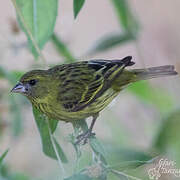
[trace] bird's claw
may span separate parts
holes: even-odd
[[[78,136],[77,137],[77,142],[76,140],[75,145],[81,144],[84,145],[87,143],[89,138],[93,136],[95,136],[95,132],[94,134],[91,130],[89,130],[83,133]]]

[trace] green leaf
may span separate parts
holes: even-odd
[[[30,178],[29,177],[25,175],[20,173],[15,173],[17,174],[13,174],[11,178],[13,180],[30,180]]]
[[[134,40],[134,37],[130,34],[124,33],[126,34],[115,33],[114,34],[110,34],[103,37],[96,41],[92,47],[93,48],[90,48],[86,54],[87,55],[91,55],[101,52],[108,50],[114,47],[119,45],[123,45],[128,42]]]
[[[74,134],[70,134],[69,137],[69,141],[72,145],[75,150],[77,159],[78,160],[81,156],[82,155],[81,150],[79,145],[76,145],[75,141],[76,143],[76,135],[77,137],[76,133],[74,136]]]
[[[12,85],[16,85],[14,84],[17,83],[17,82],[24,73],[25,72],[17,71],[8,71],[4,68],[0,66],[0,78],[2,78],[7,79]]]
[[[125,31],[126,32],[130,33],[131,34],[132,34],[135,38],[139,29],[139,23],[138,25],[137,21],[133,15],[129,7],[128,1],[126,0],[111,0],[113,4],[120,23]]]
[[[180,136],[180,108],[177,109],[169,114],[164,118],[162,120],[161,125],[159,128],[159,130],[156,135],[152,146],[152,151],[156,151],[161,154],[165,156],[163,157],[168,157],[168,158],[176,163],[175,165],[179,170],[180,166],[180,155],[179,157],[180,149],[180,140],[179,142]]]
[[[9,105],[10,114],[12,121],[11,120],[12,127],[12,131],[14,136],[19,136],[21,133],[23,129],[22,123],[23,123],[22,115],[21,110],[21,105],[22,105],[21,101],[21,97],[17,96],[15,96],[11,95],[10,97],[9,95],[9,103],[10,107]]]
[[[23,173],[18,172],[13,170],[12,172],[11,168],[6,164],[8,163],[4,163],[0,169],[0,180],[30,180],[30,177],[29,177]],[[34,177],[33,180],[35,180]]]
[[[118,176],[118,179],[123,180],[129,180],[129,178],[128,177],[124,175],[119,172],[120,173],[116,172],[117,173],[113,172],[112,173],[116,175],[117,178]]]
[[[177,111],[172,112],[166,117],[163,119],[162,120],[162,126],[160,127],[156,137],[154,140],[154,144],[153,147],[159,151],[159,152],[164,153],[168,151],[170,149],[177,152],[179,158],[180,146],[180,140],[179,142],[180,136],[180,109],[175,110]],[[180,158],[178,159],[180,160]],[[180,161],[179,162],[180,165]]]
[[[25,73],[26,72],[18,71],[14,70],[16,71],[12,71],[11,73],[14,78],[18,81]]]
[[[32,39],[29,34],[28,31],[30,31],[35,41],[41,50],[45,44],[49,39],[53,33],[57,15],[58,1],[59,0],[16,0],[17,7],[21,14],[24,20],[24,22],[22,22],[22,17],[21,19],[18,15],[18,19],[21,29],[25,32],[28,39],[28,41],[29,47],[35,57],[39,56],[38,55],[38,53],[36,50],[32,41]]]
[[[105,148],[106,148],[107,156],[106,156],[108,160],[109,164],[112,164],[108,167],[113,168],[114,168],[122,171],[132,169],[134,169],[143,165],[146,164],[150,163],[154,158],[155,157],[150,154],[146,153],[145,152],[132,149],[129,149],[118,146],[120,145],[112,144],[104,144]]]
[[[12,126],[12,128],[14,136],[19,136],[22,131],[22,119],[21,108],[20,108],[22,104],[21,103],[21,97],[16,97],[11,94],[12,95],[8,96],[10,109],[11,113],[10,114],[12,121],[11,120]],[[14,86],[17,82],[23,73],[23,72],[18,71],[14,71],[10,72],[5,69],[2,67],[0,67],[0,78],[4,78],[6,79]]]
[[[0,67],[0,78],[2,78],[6,77],[7,72],[5,71],[3,67]]]
[[[1,166],[3,161],[7,154],[9,150],[7,149],[0,157],[0,166]]]
[[[105,151],[103,147],[99,141],[94,137],[93,137],[91,138],[90,139],[90,145],[91,147],[95,153],[97,157],[97,161],[100,159],[103,163],[104,164],[106,165],[107,163],[105,156]]]
[[[15,84],[17,81],[17,76],[12,72],[7,71],[5,68],[1,67],[0,68],[0,78],[4,78],[8,80],[11,84]]]
[[[139,81],[141,82],[134,83],[130,85],[127,89],[127,90],[131,92],[141,99],[142,100],[146,102],[154,105],[162,112],[172,111],[174,103],[170,95],[163,89],[157,89],[152,87],[148,82],[149,81]]]
[[[53,44],[56,48],[56,49],[59,53],[61,55],[65,58],[67,63],[71,63],[76,61],[76,60],[75,58],[67,47],[64,42],[61,41],[59,37],[58,38],[56,34],[53,34],[51,39]]]
[[[73,0],[73,7],[74,13],[74,17],[75,19],[82,8],[84,4],[85,0]]]
[[[109,171],[109,169],[102,166],[101,165],[100,163],[95,163],[97,164],[94,164],[90,166],[88,166],[79,171],[78,173],[74,174],[71,176],[63,180],[107,180],[107,174]]]
[[[59,121],[57,120],[51,120],[50,125],[51,132],[54,133],[57,127]]]
[[[100,159],[102,163],[106,165],[107,164],[105,156],[105,152],[104,149],[100,143],[97,139],[96,137],[90,137],[90,145],[92,149],[96,156],[95,158],[96,158],[95,160],[99,161]],[[78,131],[78,128],[81,128],[83,132],[86,132],[88,130],[88,126],[86,121],[84,120],[77,120],[79,121],[75,121],[77,122],[73,124],[75,125],[73,125],[76,132]],[[75,146],[77,146],[76,144]]]
[[[132,179],[133,180],[137,180],[137,178],[135,177],[130,176],[122,172],[114,170],[111,170],[111,173],[115,174],[120,180],[128,180]]]
[[[64,179],[65,180],[93,180],[93,179],[83,174],[76,174],[72,176]]]
[[[65,180],[93,180],[93,179],[86,175],[82,174],[76,174],[72,176],[64,179]]]
[[[43,152],[48,156],[54,159],[57,159],[50,136],[48,126],[48,122],[47,124],[45,115],[41,114],[34,106],[33,108],[33,112],[38,129],[40,133],[42,144]],[[55,144],[59,155],[62,161],[62,162],[66,163],[67,162],[67,158],[65,154],[62,149],[54,137]],[[50,126],[52,133],[54,132],[57,126],[58,122],[58,121],[53,119],[49,119]]]

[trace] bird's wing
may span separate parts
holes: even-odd
[[[122,60],[93,60],[77,63],[66,65],[59,75],[61,79],[61,84],[59,88],[59,92],[58,99],[59,101],[67,111],[73,112],[81,110],[89,105],[93,102],[105,92],[110,86],[113,81],[122,71],[126,66],[129,66],[134,64],[135,63],[131,62],[131,57],[128,56]]]

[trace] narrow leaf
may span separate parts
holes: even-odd
[[[48,156],[54,159],[57,159],[52,143],[50,137],[48,129],[48,125],[46,121],[46,117],[42,114],[34,107],[33,108],[33,112],[36,123],[38,127],[39,132],[41,137],[43,152]],[[60,146],[56,140],[57,139],[54,139],[57,150],[62,161],[62,162],[66,163],[67,161],[66,155],[65,154]],[[54,132],[57,126],[58,122],[57,120],[51,119],[49,120],[51,131]]]
[[[17,81],[17,76],[12,72],[7,71],[5,68],[1,67],[0,68],[0,78],[4,78],[8,80],[11,84],[15,84]]]
[[[96,160],[99,161],[100,159],[102,163],[106,165],[107,164],[105,156],[105,152],[104,149],[100,143],[97,139],[96,137],[90,137],[90,145],[92,149],[96,156]],[[88,126],[86,121],[84,120],[78,120],[80,121],[76,121],[74,128],[79,128],[80,127],[84,133],[85,132],[88,130]],[[74,130],[77,131],[76,129]]]
[[[117,16],[119,20],[119,22],[122,26],[125,32],[128,32],[133,35],[136,36],[137,33],[139,29],[139,23],[138,25],[137,21],[133,15],[129,7],[128,0],[111,0],[113,5],[114,5],[114,7],[116,11]]]
[[[0,167],[2,163],[7,154],[9,150],[7,149],[0,157]]]
[[[179,165],[180,163],[179,153],[180,151],[180,144],[179,140],[180,136],[179,131],[180,133],[180,109],[175,110],[177,111],[172,112],[168,115],[162,121],[162,126],[160,127],[156,137],[154,140],[154,145],[153,147],[158,150],[158,151],[163,153],[167,152],[168,149],[174,149],[178,155]]]
[[[130,35],[132,34],[125,34],[127,33],[123,34],[115,33],[113,34],[107,35],[103,37],[96,41],[92,47],[88,50],[87,55],[90,55],[105,51],[110,49],[114,47],[119,45],[123,45],[128,42],[134,40],[133,36]]]
[[[161,112],[165,112],[170,111],[173,109],[173,101],[171,97],[165,90],[153,88],[148,82],[149,81],[141,81],[136,83],[135,83],[129,86],[127,89],[128,90],[133,93],[138,97],[144,101],[148,103],[152,104],[158,108]]]
[[[107,163],[105,156],[105,150],[104,149],[98,140],[94,137],[90,138],[90,145],[93,150],[95,153],[97,157],[97,161],[98,159],[102,161],[101,162],[106,165]]]
[[[16,3],[22,17],[22,18],[21,19],[19,15],[18,14],[18,19],[20,26],[24,32],[25,32],[28,39],[28,41],[29,47],[35,57],[39,55],[37,51],[34,46],[34,42],[33,42],[31,37],[30,34],[32,34],[33,38],[40,49],[42,49],[51,36],[54,30],[54,26],[56,21],[58,4],[58,0],[50,0],[52,1],[46,0],[16,0]],[[24,22],[22,19],[23,18]]]
[[[53,134],[56,129],[58,124],[58,120],[51,120],[50,125],[51,132],[52,132]]]
[[[9,178],[5,180],[30,180],[30,176],[29,178],[27,175],[19,173],[15,172],[17,173],[11,175],[11,177],[7,177]]]
[[[76,61],[76,60],[75,58],[67,47],[64,42],[61,41],[59,37],[55,34],[53,34],[51,39],[53,44],[56,48],[56,49],[59,53],[61,55],[65,58],[67,63],[71,63]]]
[[[110,165],[109,167],[113,169],[116,169],[124,172],[124,171],[137,168],[138,167],[151,163],[152,161],[155,157],[156,156],[149,152],[140,151],[133,148],[125,148],[121,145],[119,145],[115,143],[104,142],[103,144],[105,149],[106,149],[106,157]]]
[[[11,95],[9,97],[8,95],[9,102],[8,100],[11,113],[10,114],[12,121],[12,128],[14,136],[18,136],[22,131],[22,121],[21,106],[21,97],[15,97]],[[0,68],[0,78],[2,78],[6,79],[14,86],[17,82],[20,76],[18,75],[22,75],[22,72],[15,71],[11,72],[7,71],[5,68],[1,67]]]
[[[73,0],[73,6],[74,14],[74,18],[76,18],[82,8],[84,4],[85,0]]]
[[[25,72],[19,71],[18,71],[14,70],[16,71],[11,71],[12,76],[18,81],[22,76],[24,73],[25,75]]]
[[[21,110],[21,97],[16,96],[18,97],[16,97],[12,95],[10,96],[9,97],[9,104],[10,116],[12,120],[11,122],[12,126],[12,131],[14,136],[19,136],[20,134],[23,130],[23,124],[22,126],[23,120]]]

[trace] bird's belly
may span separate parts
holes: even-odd
[[[69,120],[70,122],[70,116],[68,116],[66,112],[61,110],[61,108],[52,106],[52,105],[45,103],[37,103],[39,104],[34,104],[37,109],[42,113],[44,114],[49,118],[59,120],[68,122]]]
[[[118,92],[113,90],[114,89],[108,89],[107,91],[102,94],[104,95],[102,95],[93,102],[90,105],[79,111],[73,112],[66,111],[62,108],[60,107],[56,107],[42,103],[38,103],[38,104],[37,108],[43,113],[49,117],[49,118],[61,120],[62,121],[71,122],[75,120],[84,119],[93,115],[100,112],[102,110],[118,95]]]

